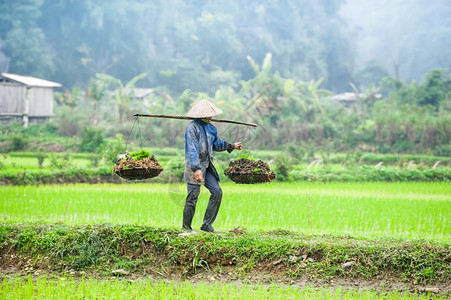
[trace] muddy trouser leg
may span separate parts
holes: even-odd
[[[222,198],[222,190],[219,184],[218,180],[214,175],[212,171],[208,168],[206,172],[205,181],[205,187],[209,190],[211,194],[207,208],[204,216],[203,223],[201,229],[207,231],[214,231],[212,225],[215,220],[220,207],[221,202]]]
[[[188,196],[187,194],[186,202],[184,207],[183,216],[183,228],[191,231],[192,230],[191,225],[193,217],[195,213],[196,204],[197,202],[200,191],[200,185],[190,184],[188,182],[187,186]]]

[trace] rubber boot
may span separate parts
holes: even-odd
[[[186,203],[184,208],[183,215],[183,229],[184,229],[190,232],[194,230],[191,227],[192,220],[195,212],[195,207],[193,207],[187,204]]]
[[[211,172],[210,168],[206,172],[205,184],[206,188],[210,191],[211,194],[203,220],[203,223],[201,227],[201,231],[212,232],[216,231],[212,226],[217,216],[220,206],[222,199],[222,190],[219,184],[217,177],[215,176],[215,172]]]
[[[200,191],[200,186],[196,185],[188,184],[187,187],[188,193],[185,204],[183,214],[183,229],[184,229],[191,232],[193,230],[191,226],[192,220],[194,216],[197,202]]]

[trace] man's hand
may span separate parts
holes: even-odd
[[[194,174],[196,181],[201,182],[203,181],[202,171],[199,169],[200,170],[196,170]]]
[[[234,144],[234,149],[241,150],[242,150],[242,143],[240,142]]]

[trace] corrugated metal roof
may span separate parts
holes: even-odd
[[[62,85],[58,83],[41,79],[35,77],[19,75],[15,74],[7,73],[1,73],[1,76],[5,78],[25,85],[29,87],[47,87],[52,88],[61,87]]]
[[[350,102],[355,101],[360,98],[362,99],[366,98],[372,100],[377,100],[382,99],[382,94],[374,94],[374,93],[370,95],[351,93],[353,92],[346,92],[346,93],[334,95],[331,99],[333,100],[344,101],[348,101]]]
[[[125,91],[128,95],[129,94],[133,91],[133,96],[136,98],[144,98],[153,93],[153,89],[147,88],[133,88],[133,90],[129,88],[126,88]]]
[[[350,101],[354,101],[357,100],[358,97],[362,97],[365,95],[361,94],[359,96],[355,93],[347,92],[346,93],[334,95],[332,98],[332,100]]]

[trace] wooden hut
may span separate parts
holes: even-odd
[[[27,127],[30,121],[38,121],[45,120],[54,116],[53,111],[54,98],[53,97],[53,89],[63,86],[61,84],[33,77],[7,73],[0,73],[0,119],[9,121],[12,119],[22,119],[24,127]]]

